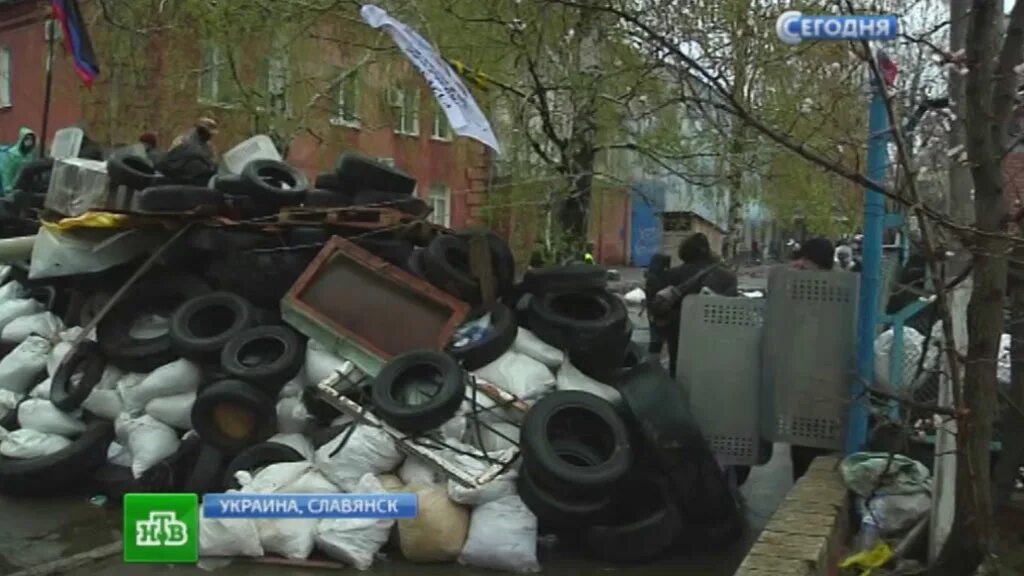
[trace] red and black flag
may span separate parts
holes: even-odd
[[[77,0],[51,0],[54,19],[60,22],[63,30],[64,42],[65,47],[72,56],[75,69],[85,85],[90,86],[100,70],[93,49]]]

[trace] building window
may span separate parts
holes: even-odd
[[[203,48],[202,65],[200,76],[199,102],[209,104],[232,104],[236,102],[237,87],[231,65],[225,49],[219,46],[207,46]]]
[[[10,50],[5,47],[0,47],[0,108],[7,108],[12,106],[11,93],[11,63]]]
[[[281,114],[289,114],[291,110],[290,101],[288,97],[288,89],[290,78],[290,69],[287,57],[277,56],[266,59],[265,90],[267,110],[272,113]]]
[[[432,137],[437,140],[450,141],[451,139],[451,131],[446,114],[444,112],[439,105],[435,105],[434,108],[433,124]]]
[[[450,220],[450,208],[451,190],[445,184],[436,184],[431,187],[427,201],[432,209],[430,219],[432,223],[448,227],[451,225]]]
[[[419,89],[392,88],[389,92],[389,102],[392,109],[394,133],[414,136],[419,136]]]
[[[338,106],[336,116],[330,120],[332,125],[341,126],[359,127],[360,123],[359,116],[359,84],[358,72],[350,70],[343,73],[341,80],[338,86]]]

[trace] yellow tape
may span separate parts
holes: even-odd
[[[103,212],[86,212],[86,213],[76,217],[62,219],[57,222],[53,222],[41,221],[41,225],[47,228],[55,230],[67,230],[81,228],[110,229],[116,229],[125,228],[131,218],[128,215]]]

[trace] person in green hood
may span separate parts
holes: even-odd
[[[11,191],[21,168],[24,163],[36,157],[37,141],[36,135],[30,128],[22,127],[19,131],[19,136],[16,143],[0,154],[0,190],[4,195]]]

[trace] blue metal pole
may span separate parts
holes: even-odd
[[[856,371],[857,376],[851,388],[853,401],[850,407],[845,446],[847,454],[862,450],[867,443],[868,423],[868,409],[864,397],[865,387],[873,381],[874,349],[878,308],[877,303],[881,272],[882,256],[882,240],[885,217],[885,206],[882,194],[868,187],[865,191],[861,282],[860,287],[857,330]],[[884,183],[886,174],[889,121],[881,86],[873,83],[869,115],[869,137],[867,159],[867,178],[873,182]]]

